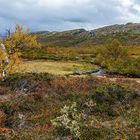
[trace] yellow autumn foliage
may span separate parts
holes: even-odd
[[[5,39],[1,41],[0,48],[0,78],[4,78],[4,77],[9,75],[10,74],[24,70],[25,69],[21,68],[19,64],[22,62],[21,53],[22,55],[23,49],[27,48],[36,48],[40,47],[40,44],[37,43],[36,36],[31,36],[29,30],[26,30],[24,33],[22,26],[18,25],[16,25],[15,30],[10,36]]]

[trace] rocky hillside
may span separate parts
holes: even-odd
[[[84,29],[79,29],[71,30],[60,32],[54,32],[44,31],[31,33],[37,35],[39,42],[41,42],[43,46],[58,46],[63,47],[82,46],[86,46],[101,45],[105,43],[108,39],[112,38],[112,39],[116,38],[125,45],[139,45],[140,43],[140,24],[138,23],[129,23],[125,24],[119,25],[106,26],[101,28],[88,31]]]
[[[91,31],[98,35],[107,35],[112,33],[127,32],[131,32],[135,34],[140,34],[140,23],[126,23],[128,24],[117,25],[119,24],[104,27],[97,29]]]

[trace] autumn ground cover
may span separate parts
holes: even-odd
[[[138,140],[140,136],[139,132],[140,128],[140,114],[139,109],[140,101],[139,103],[140,95],[140,84],[134,81],[127,80],[123,79],[117,79],[116,81],[112,81],[107,78],[85,77],[75,77],[55,76],[45,73],[39,73],[41,74],[33,73],[27,73],[23,74],[15,74],[7,78],[3,81],[0,81],[0,127],[0,139],[20,140],[25,139],[45,140],[64,139],[98,140],[102,139],[107,140],[116,140],[125,139]],[[66,112],[66,114],[70,114],[65,118],[71,121],[69,124],[62,123]],[[76,119],[71,112],[74,108],[75,115],[81,117],[78,119]],[[60,120],[54,124],[55,120]],[[75,127],[73,128],[73,122]],[[77,128],[77,130],[73,129]]]

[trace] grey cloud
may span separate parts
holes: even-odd
[[[17,23],[22,24],[25,28],[29,27],[32,31],[39,30],[62,30],[78,28],[85,28],[90,29],[105,25],[112,24],[130,22],[140,22],[140,12],[135,6],[140,6],[140,4],[139,0],[103,0],[72,0],[71,2],[67,0],[13,0],[0,0],[0,6],[1,4],[0,13],[0,33],[4,28],[8,27],[12,27]],[[130,7],[129,3],[131,3]]]

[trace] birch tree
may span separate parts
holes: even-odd
[[[36,37],[37,36],[31,36],[29,30],[23,31],[23,30],[22,26],[18,25],[16,25],[15,30],[10,36],[5,39],[1,41],[0,46],[0,78],[3,78],[7,76],[16,72],[19,72],[24,69],[20,66],[20,64],[22,61],[21,55],[23,52],[24,48],[29,47],[29,48],[33,48],[36,47],[36,48],[40,47],[40,44],[37,42]]]

